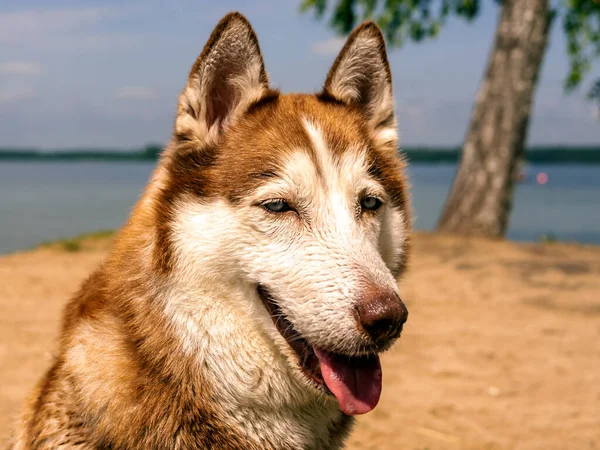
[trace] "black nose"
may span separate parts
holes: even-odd
[[[400,335],[403,325],[406,321],[408,316],[408,310],[397,294],[392,291],[384,291],[372,289],[365,293],[359,301],[357,305],[357,312],[359,325],[370,337],[375,343],[380,344],[392,339],[396,338]]]

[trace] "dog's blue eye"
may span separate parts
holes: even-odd
[[[377,197],[370,196],[367,196],[362,200],[361,205],[363,209],[370,210],[378,210],[382,203]]]
[[[281,199],[275,199],[277,200],[273,200],[263,203],[263,207],[272,212],[274,212],[278,213],[287,211],[291,209],[289,205],[285,200]]]

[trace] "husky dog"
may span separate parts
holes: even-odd
[[[282,94],[270,88],[257,38],[248,21],[237,12],[222,18],[193,67],[179,101],[172,139],[125,227],[121,230],[106,261],[87,280],[65,309],[57,356],[29,400],[13,440],[11,449],[117,449],[121,450],[176,449],[340,449],[355,416],[374,409],[383,387],[379,353],[389,348],[399,336],[408,314],[398,294],[397,281],[407,261],[411,222],[403,161],[398,155],[390,69],[381,32],[373,22],[365,22],[352,32],[332,67],[320,94]]]

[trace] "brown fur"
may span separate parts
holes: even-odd
[[[166,151],[151,182],[124,229],[120,232],[108,259],[84,284],[65,309],[58,352],[53,364],[40,383],[27,406],[12,449],[198,449],[202,448],[250,450],[284,448],[270,443],[253,442],[243,431],[226,424],[215,397],[214,388],[205,378],[196,360],[179,348],[176,332],[164,316],[161,292],[170,286],[170,279],[176,267],[170,226],[174,218],[174,206],[181,197],[191,196],[206,203],[219,197],[232,204],[273,175],[290,152],[303,148],[311,155],[311,142],[299,117],[314,119],[321,126],[324,137],[333,153],[338,155],[359,144],[368,150],[370,173],[384,185],[394,206],[409,214],[402,160],[394,154],[372,142],[362,109],[335,99],[325,89],[321,95],[283,95],[269,89],[225,132],[217,145],[200,145],[194,136],[176,134]],[[350,418],[342,415],[329,425],[332,442],[340,441],[349,429]],[[222,21],[217,27],[198,61],[205,57],[228,24]],[[395,272],[400,273],[405,263],[404,258]],[[263,72],[261,82],[268,82]]]

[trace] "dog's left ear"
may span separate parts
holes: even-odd
[[[178,110],[175,126],[175,139],[190,141],[199,141],[203,144],[214,144],[224,129],[243,113],[249,105],[259,100],[269,91],[268,80],[256,34],[247,19],[241,14],[236,12],[226,15],[216,26],[202,52],[191,69],[187,84],[179,99]]]
[[[365,116],[372,130],[374,139],[382,146],[388,146],[396,150],[397,146],[397,135],[392,88],[391,73],[387,57],[384,38],[378,26],[373,22],[368,21],[362,24],[351,33],[329,72],[324,87],[323,94],[349,105],[358,107]]]

